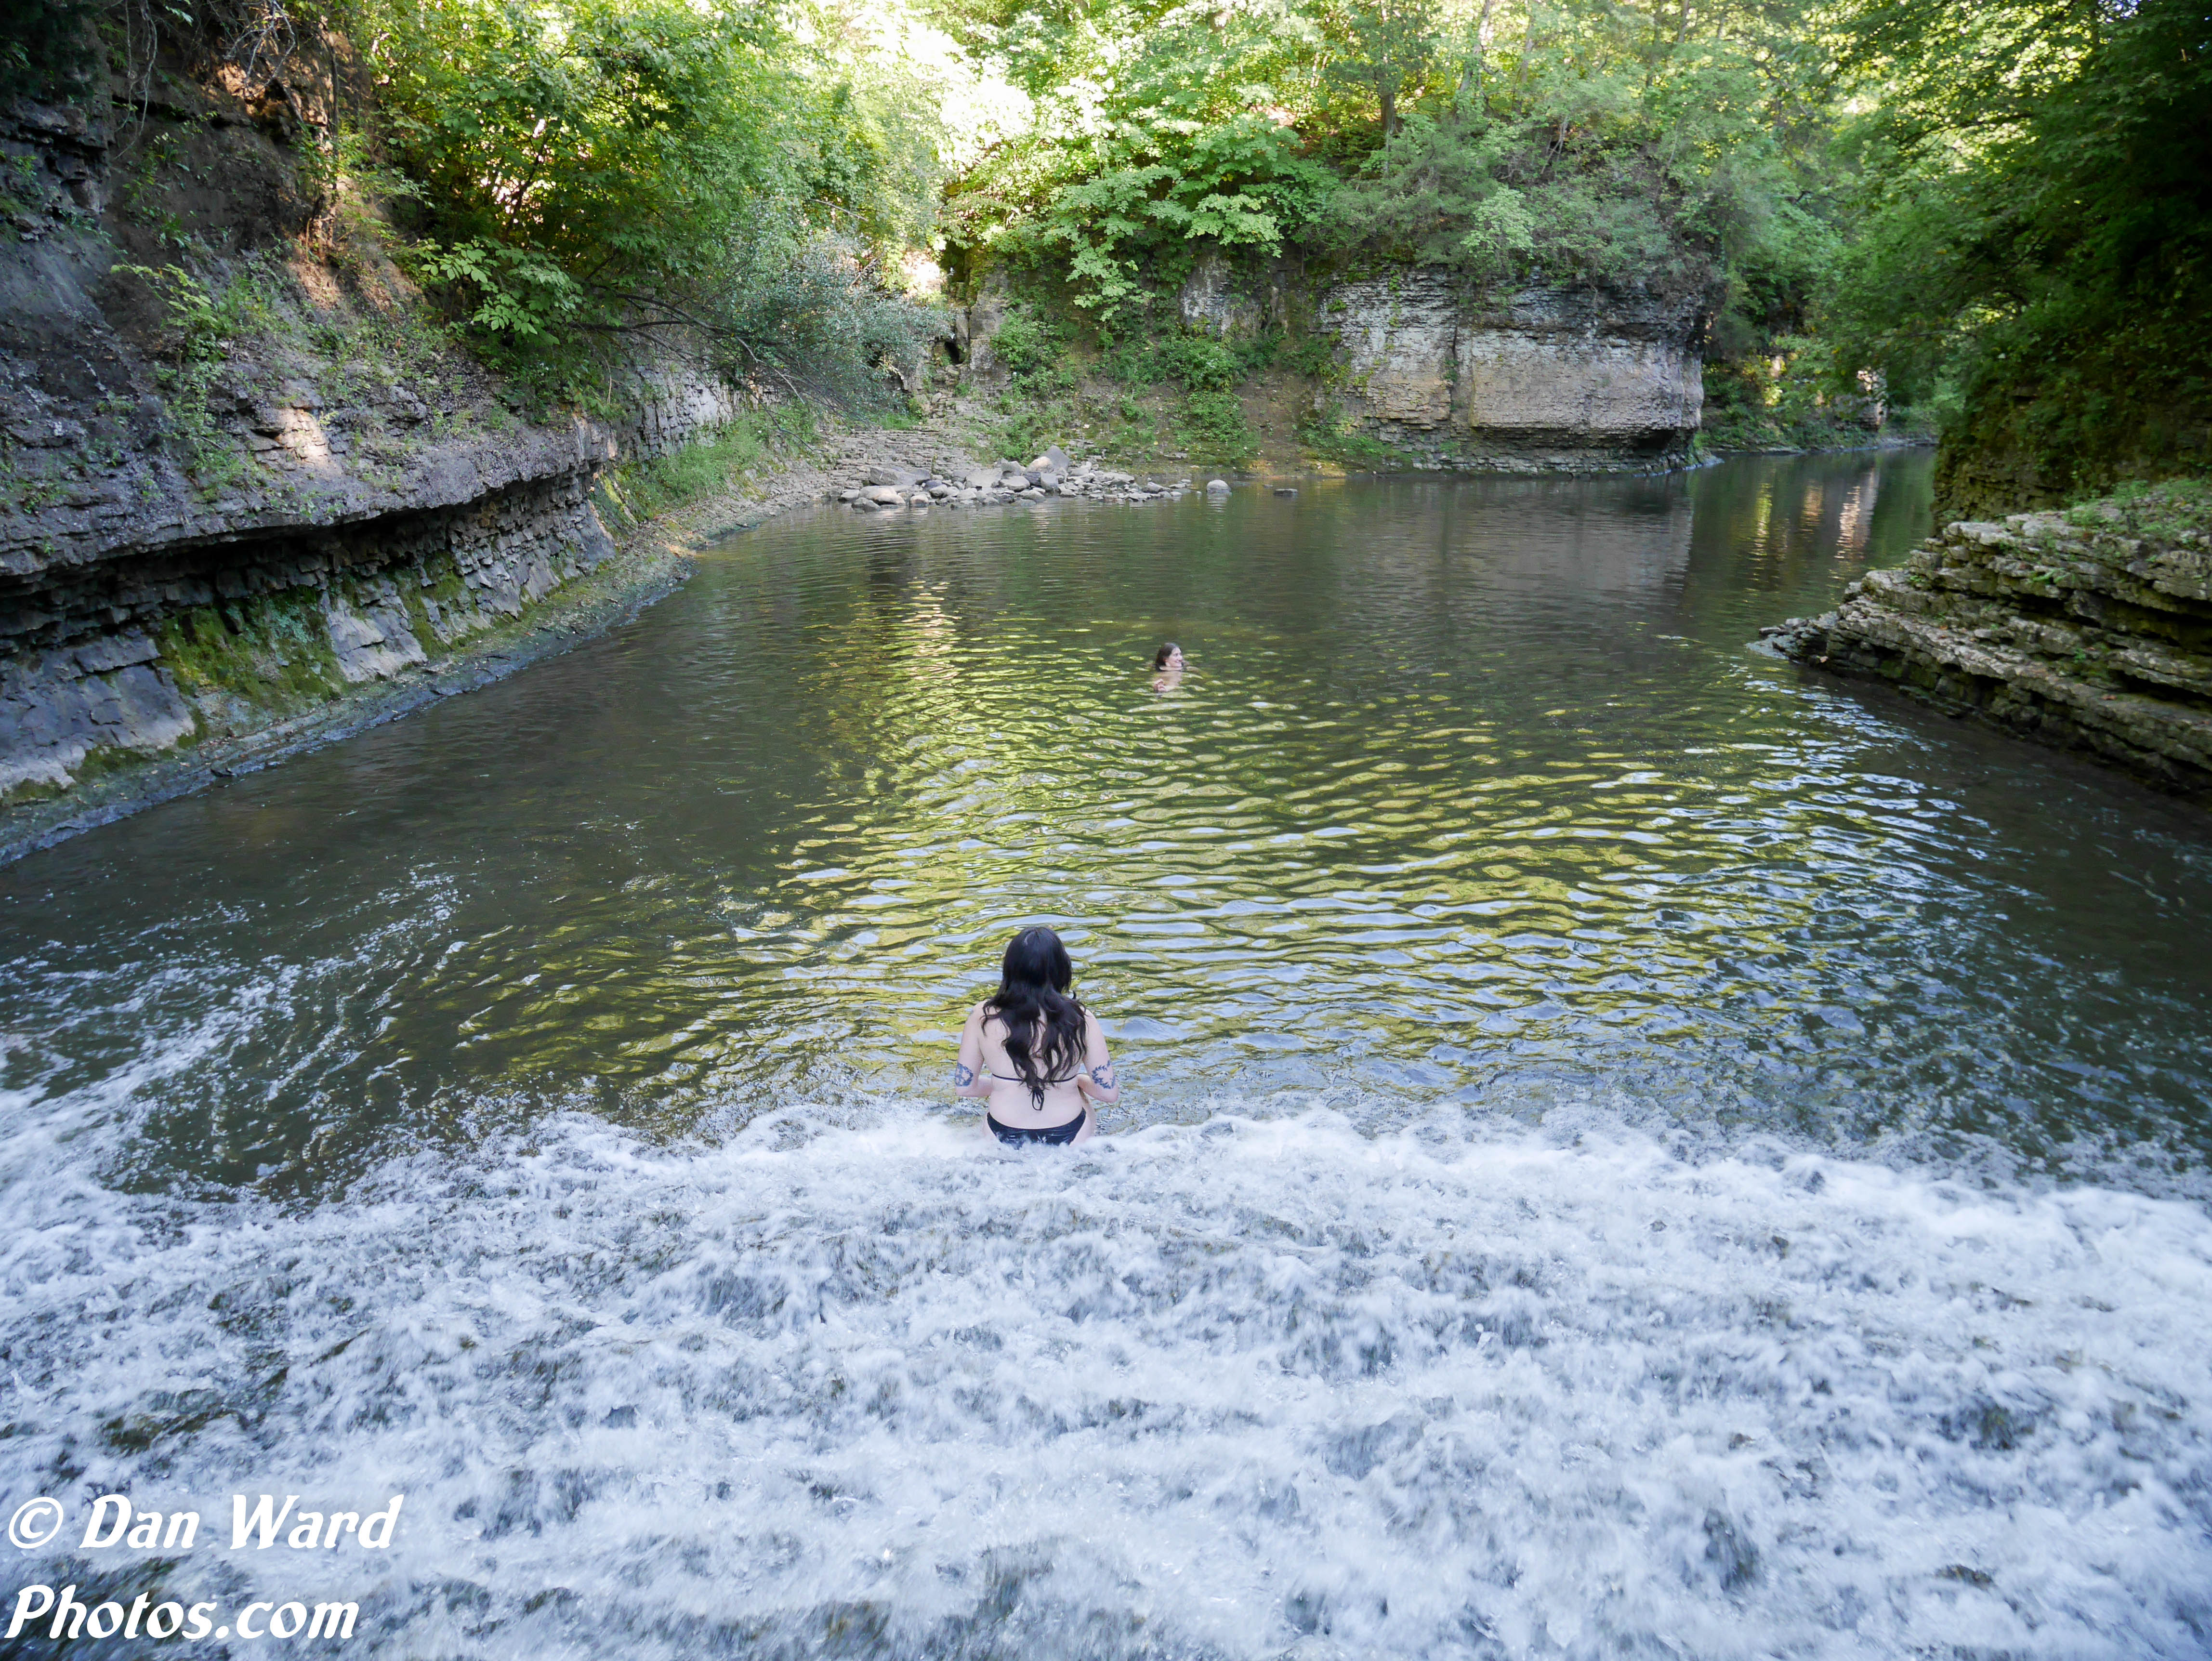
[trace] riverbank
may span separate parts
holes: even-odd
[[[0,863],[143,809],[325,746],[483,685],[620,626],[684,583],[697,548],[799,508],[842,502],[859,512],[987,506],[1060,496],[1133,503],[1175,498],[1204,480],[1183,457],[1109,467],[1097,453],[1073,459],[1055,443],[1030,459],[983,460],[996,434],[963,399],[935,419],[906,429],[817,423],[806,441],[763,452],[756,465],[649,514],[633,512],[634,501],[667,493],[626,488],[669,455],[607,464],[580,480],[556,523],[528,527],[539,549],[496,611],[471,613],[466,626],[412,598],[414,567],[378,594],[328,580],[304,622],[328,663],[319,681],[299,675],[300,642],[279,638],[288,620],[258,616],[265,599],[225,607],[228,660],[210,669],[176,645],[187,634],[149,630],[137,672],[172,683],[135,709],[90,672],[78,684],[125,708],[123,725],[141,747],[100,750],[53,794],[0,806]],[[1261,462],[1231,477],[1279,481],[1283,470]],[[108,682],[134,671],[103,662],[87,666]],[[447,575],[424,568],[420,587],[455,587]],[[1303,459],[1297,472],[1342,473],[1342,465]],[[602,545],[576,555],[577,542]]]
[[[0,807],[0,864],[160,803],[210,788],[405,716],[443,698],[463,695],[618,628],[684,583],[699,548],[798,508],[846,501],[865,512],[890,506],[871,496],[894,493],[878,480],[901,479],[897,506],[933,500],[917,486],[944,474],[962,478],[997,467],[972,459],[971,438],[927,424],[906,430],[832,426],[728,488],[704,490],[651,515],[633,515],[623,478],[649,462],[609,468],[591,490],[583,534],[604,531],[609,545],[589,567],[522,603],[517,613],[446,645],[430,628],[410,628],[398,604],[386,607],[401,624],[365,607],[359,617],[336,601],[330,624],[348,669],[369,677],[328,693],[304,709],[257,706],[232,694],[222,699],[225,730],[210,730],[205,709],[185,710],[173,748],[147,756],[107,755],[59,793]],[[1120,478],[1123,500],[1157,499],[1176,486],[1150,487],[1134,476],[1094,472],[1094,484]],[[963,490],[960,500],[1004,502],[1048,492],[1025,480],[1020,490]],[[150,667],[166,671],[168,658],[148,653]],[[348,624],[366,624],[352,639],[343,638]]]
[[[1763,629],[1766,647],[1817,669],[1881,680],[1918,702],[2060,748],[2081,751],[2191,800],[2212,802],[2212,486],[2185,481],[2129,491],[2060,511],[2011,514],[2000,521],[1955,520],[1923,543],[1901,568],[1873,572],[1850,585],[1835,610]]]

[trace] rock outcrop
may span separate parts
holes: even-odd
[[[1483,294],[1437,269],[1409,266],[1348,278],[1286,259],[1239,263],[1211,252],[1198,259],[1177,293],[1174,324],[1186,331],[1242,342],[1276,330],[1296,340],[1320,338],[1334,350],[1310,415],[1383,466],[1530,473],[1666,471],[1690,461],[1704,412],[1704,299],[1539,285],[1504,295]],[[1002,273],[985,276],[972,302],[952,315],[953,356],[966,374],[995,385],[992,336],[1008,313],[1009,291]]]
[[[86,767],[161,753],[191,740],[244,735],[371,681],[391,680],[514,618],[607,557],[614,547],[587,495],[594,481],[589,464],[571,455],[565,464],[478,491],[418,491],[417,499],[388,514],[231,527],[228,533],[123,541],[72,561],[11,548],[0,592],[0,804],[67,789]]]
[[[1459,288],[1437,271],[1413,270],[1340,283],[1322,296],[1317,326],[1338,338],[1346,371],[1340,408],[1370,435],[1419,465],[1516,472],[1654,471],[1686,461],[1703,411],[1702,363],[1698,340],[1702,318],[1696,305],[1584,289],[1530,288],[1504,297],[1486,297]]]
[[[2057,745],[2085,751],[2171,790],[2212,802],[2212,491],[2181,484],[2068,510],[1954,523],[1917,549],[1905,565],[1855,581],[1835,611],[1763,630],[1771,646],[1799,660],[1844,673],[1876,677],[1925,702]]]
[[[0,250],[0,808],[53,797],[149,759],[283,728],[362,688],[425,676],[464,648],[490,643],[616,550],[600,508],[617,508],[599,476],[615,459],[656,456],[726,425],[742,412],[744,391],[675,367],[640,366],[621,422],[518,420],[480,367],[452,346],[370,234],[313,248],[313,204],[289,193],[296,174],[281,131],[173,77],[148,117],[177,178],[138,190],[139,206],[194,233],[189,255],[118,207],[107,186],[108,125],[82,110],[19,106],[0,115],[0,145],[19,180],[9,212],[16,234]]]

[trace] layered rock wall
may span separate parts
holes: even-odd
[[[0,613],[9,649],[0,656],[0,803],[66,790],[83,774],[208,739],[242,737],[338,697],[350,689],[419,670],[532,607],[611,556],[614,547],[589,498],[590,473],[572,470],[476,496],[459,503],[386,514],[347,526],[284,526],[227,538],[160,542],[11,580]]]
[[[2212,497],[2180,485],[2070,510],[1950,524],[1896,569],[1877,572],[1850,586],[1836,611],[1765,630],[1769,642],[1789,656],[1836,672],[1877,678],[1923,701],[2052,745],[2086,751],[2166,788],[2212,801]]]
[[[18,106],[0,119],[0,145],[27,198],[11,209],[18,234],[0,248],[0,807],[56,795],[149,757],[277,729],[356,689],[426,674],[458,649],[518,620],[613,553],[599,475],[617,458],[658,456],[727,423],[746,408],[746,391],[674,365],[640,365],[620,423],[519,421],[480,367],[449,344],[370,234],[319,250],[283,131],[170,76],[144,143],[176,159],[173,179],[134,186],[140,208],[193,234],[190,254],[117,208],[106,185],[108,125],[82,111]]]
[[[1324,294],[1316,310],[1319,327],[1337,337],[1345,368],[1341,410],[1364,431],[1419,465],[1516,472],[1649,471],[1679,465],[1688,458],[1704,406],[1696,307],[1587,290],[1533,288],[1499,300],[1470,294],[1435,271],[1412,270],[1341,283]]]

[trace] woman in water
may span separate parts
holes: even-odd
[[[1050,928],[1035,927],[1018,933],[1006,949],[1000,990],[972,1009],[963,1029],[954,1072],[957,1095],[987,1100],[986,1129],[1003,1145],[1079,1143],[1096,1133],[1091,1102],[1110,1104],[1119,1098],[1114,1070],[1099,1023],[1069,995],[1073,966],[1063,943]]]
[[[1170,642],[1160,648],[1156,655],[1154,666],[1156,673],[1152,685],[1156,691],[1165,691],[1179,684],[1186,667],[1184,657],[1179,644]]]

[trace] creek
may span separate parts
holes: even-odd
[[[203,1512],[214,1548],[18,1554],[17,1576],[170,1595],[357,1597],[377,1653],[417,1655],[2184,1655],[2212,1648],[2212,845],[2199,815],[2080,764],[1748,651],[1759,624],[1820,610],[1926,532],[1929,458],[1910,453],[1743,460],[1664,479],[1309,481],[1296,496],[786,519],[713,549],[686,589],[602,641],[353,741],[83,836],[0,871],[1,1493]],[[1118,1054],[1125,1095],[1084,1150],[996,1154],[946,1087],[954,1034],[1017,926],[1059,927]],[[408,1496],[389,1551],[228,1551],[231,1494],[363,1511]],[[1173,638],[1192,663],[1180,687],[1152,690],[1150,654]]]

